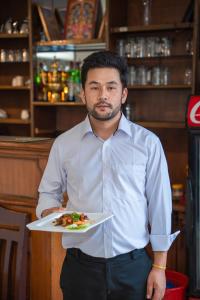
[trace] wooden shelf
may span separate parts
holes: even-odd
[[[24,120],[17,118],[0,118],[0,123],[7,124],[17,124],[15,125],[19,124],[26,125],[30,124],[30,120]]]
[[[183,122],[155,122],[151,121],[153,122],[145,121],[135,121],[135,123],[144,127],[151,128],[159,128],[174,129],[172,128],[176,129],[181,128],[179,129],[184,129],[185,127],[185,123]]]
[[[30,90],[31,89],[30,86],[18,86],[14,87],[16,86],[6,85],[0,85],[0,90]]]
[[[55,129],[41,129],[36,127],[34,131],[34,134],[37,136],[42,136],[55,135]]]
[[[35,106],[84,106],[86,105],[81,102],[57,102],[53,103],[49,102],[44,102],[34,101],[33,104]]]
[[[191,60],[193,56],[194,55],[186,54],[179,54],[181,55],[176,55],[162,56],[158,56],[146,57],[148,56],[142,57],[128,57],[127,59],[128,63],[134,63],[138,61],[139,62],[141,61],[142,63],[150,61],[154,63],[161,62],[163,60],[186,60],[184,59]]]
[[[128,26],[114,27],[110,29],[110,32],[113,33],[120,33],[143,32],[147,32],[152,31],[150,32],[157,31],[161,31],[170,30],[174,31],[175,30],[188,29],[192,29],[193,27],[193,23],[177,23],[173,24],[165,24],[140,26]]]
[[[37,46],[51,46],[68,45],[75,45],[84,44],[88,45],[93,44],[104,43],[105,41],[101,39],[96,39],[86,40],[82,39],[78,40],[69,39],[67,40],[62,40],[46,41],[41,41],[36,43]]]
[[[6,64],[13,64],[11,65],[16,64],[28,64],[31,62],[27,61],[26,62],[22,61],[11,61],[13,62],[9,61],[4,61],[6,62],[0,62],[0,64],[3,64],[1,65]]]
[[[191,89],[192,87],[191,85],[179,84],[175,85],[133,85],[135,86],[130,85],[129,84],[128,89],[133,90],[140,90],[157,89]]]
[[[29,34],[14,34],[0,33],[0,39],[18,39],[23,38],[21,39],[25,38],[28,38],[29,36]]]

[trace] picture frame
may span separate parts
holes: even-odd
[[[43,29],[45,36],[48,42],[49,41],[60,40],[61,38],[61,33],[57,20],[56,21],[55,11],[48,7],[40,6],[42,5],[37,5],[37,8],[40,19]]]
[[[55,14],[58,24],[62,31],[64,30],[65,21],[66,17],[66,7],[64,8],[55,8]]]
[[[105,35],[107,18],[107,15],[106,12],[102,18],[99,29],[97,38],[100,39],[104,40],[105,39]]]
[[[99,2],[99,0],[68,0],[67,3],[66,18],[64,32],[64,39],[86,40],[94,39],[95,38],[96,28],[97,13]]]

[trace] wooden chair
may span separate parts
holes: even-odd
[[[25,300],[27,287],[26,283],[27,269],[28,231],[26,225],[28,222],[28,214],[14,211],[1,207],[0,208],[0,300]]]

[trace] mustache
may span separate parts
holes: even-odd
[[[104,100],[102,100],[98,102],[95,106],[96,107],[103,105],[105,105],[111,108],[112,108],[112,105]]]

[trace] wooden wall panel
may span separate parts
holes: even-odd
[[[11,158],[13,157],[0,157],[0,169],[4,171],[0,173],[0,194],[21,195],[33,198],[37,198],[37,188],[39,184],[42,174],[42,170],[40,167],[39,160],[37,159]]]

